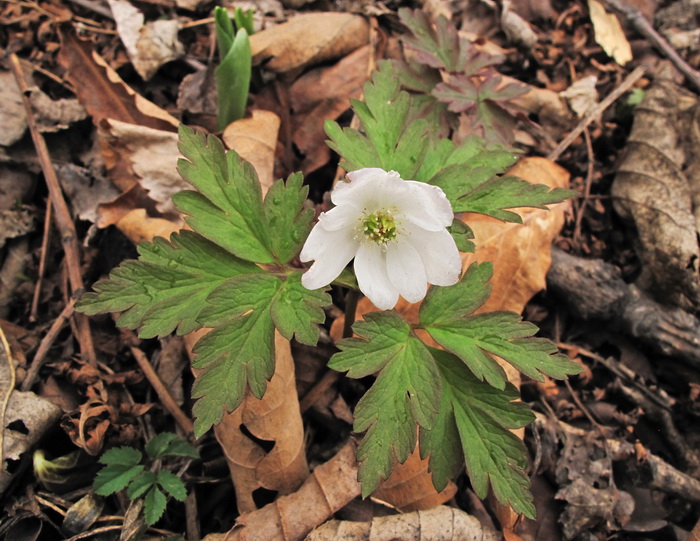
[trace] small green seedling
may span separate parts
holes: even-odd
[[[144,497],[144,511],[146,523],[151,526],[158,521],[164,512],[167,503],[166,492],[179,501],[184,501],[187,495],[185,486],[181,479],[170,471],[159,467],[159,461],[167,457],[176,457],[199,458],[198,452],[193,446],[172,433],[162,433],[151,439],[145,447],[148,458],[144,464],[142,452],[132,447],[113,448],[105,452],[98,461],[106,466],[98,472],[93,484],[93,490],[98,495],[107,496],[125,489],[130,500]]]
[[[243,12],[240,8],[236,8],[233,22],[225,9],[217,6],[214,11],[214,15],[220,62],[215,71],[218,97],[218,107],[217,128],[222,131],[233,121],[243,118],[245,111],[251,79],[252,61],[251,48],[248,36],[253,33],[252,22],[252,11]]]

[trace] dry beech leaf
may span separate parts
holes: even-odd
[[[180,122],[171,115],[130,88],[108,64],[92,48],[91,42],[78,38],[71,24],[65,23],[59,27],[61,45],[58,55],[59,64],[67,70],[66,77],[74,86],[79,100],[97,124],[103,119],[108,118],[151,128],[176,132]]]
[[[620,65],[624,65],[633,59],[631,47],[625,35],[618,18],[615,14],[607,12],[599,0],[588,0],[589,13],[594,29],[596,42],[602,47],[604,51]]]
[[[371,56],[371,45],[366,45],[348,55],[332,66],[319,68],[310,71],[294,82],[290,89],[290,103],[294,112],[292,119],[293,141],[304,157],[302,164],[302,173],[307,174],[321,167],[330,160],[330,149],[325,142],[327,137],[324,130],[324,120],[335,120],[350,107],[350,98],[360,99],[363,84],[368,80],[368,69]]]
[[[181,229],[181,225],[165,219],[156,217],[149,217],[145,209],[137,208],[126,213],[115,225],[121,232],[135,244],[152,241],[154,237],[159,236],[168,239],[172,233]]]
[[[689,311],[696,311],[700,306],[700,285],[698,281],[698,262],[700,258],[695,218],[692,211],[691,187],[681,168],[686,161],[683,143],[686,129],[681,119],[687,99],[693,106],[698,100],[692,95],[687,96],[676,84],[667,79],[661,78],[648,90],[642,103],[636,107],[633,126],[611,190],[616,210],[622,218],[632,224],[638,235],[636,250],[643,266],[643,272],[638,281],[638,285],[662,302],[675,304]],[[697,148],[690,147],[690,155],[697,153]]]
[[[273,112],[261,110],[254,110],[251,118],[240,119],[230,124],[224,131],[222,137],[224,142],[229,149],[233,149],[244,159],[252,164],[256,170],[263,194],[265,195],[274,182],[273,175],[275,152],[280,124],[280,118]]]
[[[266,69],[277,72],[284,72],[309,65],[319,64],[334,59],[342,57],[369,42],[369,25],[361,16],[345,13],[312,13],[297,16],[284,23],[255,34],[250,37],[254,65],[265,62]]]
[[[7,489],[14,476],[8,469],[9,461],[19,461],[23,454],[29,452],[60,418],[62,414],[61,409],[50,401],[38,396],[32,392],[22,392],[14,390],[10,396],[5,412],[3,425],[0,427],[3,431],[3,460],[0,466],[0,495]],[[7,427],[11,424],[18,427],[24,427],[20,432]],[[11,471],[17,471],[15,467]]]
[[[392,541],[396,539],[406,540],[455,541],[500,541],[500,537],[494,530],[481,524],[476,518],[461,510],[445,506],[439,506],[432,509],[396,515],[375,518],[370,522],[355,522],[335,520],[330,521],[311,532],[306,538],[306,541]]]
[[[260,487],[286,494],[296,490],[309,474],[305,453],[303,428],[294,376],[294,363],[288,341],[275,331],[275,372],[262,399],[258,399],[247,392],[240,406],[231,413],[225,413],[223,419],[214,429],[227,461],[236,493],[236,500],[239,513],[253,512],[257,510],[252,493]],[[193,346],[209,329],[201,329],[185,336],[185,345],[191,360]],[[268,443],[273,447],[267,452],[259,443],[259,439]]]
[[[418,511],[433,508],[449,501],[457,493],[457,486],[451,481],[439,494],[434,488],[431,477],[428,473],[429,459],[420,459],[420,454],[417,448],[400,467],[395,469],[391,476],[382,483],[372,496],[378,500],[388,502],[402,512]]]
[[[351,439],[327,462],[317,467],[296,492],[280,498],[256,511],[242,514],[224,539],[227,541],[300,541],[314,528],[322,523],[360,494],[361,488],[357,480],[356,443]]]
[[[20,92],[13,74],[7,70],[0,72],[0,101],[3,105],[0,108],[0,124],[3,128],[0,132],[0,145],[5,146],[10,146],[17,142],[23,135],[27,127],[26,116]]]
[[[178,33],[180,26],[178,19],[161,20],[145,23],[145,18],[143,13],[126,0],[108,0],[109,5],[116,22],[117,30],[135,70],[147,82],[163,64],[176,59],[184,55],[184,48],[178,40]]]
[[[108,173],[114,184],[124,192],[132,188],[136,182],[148,192],[149,198],[153,200],[158,211],[164,214],[175,214],[176,210],[171,199],[174,194],[185,189],[191,189],[191,185],[182,179],[177,170],[177,162],[179,155],[177,133],[147,127],[112,119],[106,119],[99,123],[98,136]]]

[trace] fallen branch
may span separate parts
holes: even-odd
[[[552,264],[547,275],[548,289],[564,298],[572,313],[585,320],[597,320],[608,323],[613,330],[622,331],[643,342],[655,352],[681,359],[700,368],[700,320],[679,308],[667,307],[656,302],[632,284],[624,283],[616,267],[600,260],[588,260],[570,255],[558,249],[552,248]]]

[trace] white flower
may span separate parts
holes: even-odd
[[[452,224],[454,216],[451,206],[444,192],[438,187],[415,181],[401,179],[398,173],[377,168],[365,168],[347,174],[349,182],[339,182],[330,195],[335,208],[320,215],[300,254],[301,262],[315,261],[302,278],[302,284],[308,289],[318,289],[331,283],[354,257],[354,268],[360,290],[380,309],[387,310],[395,306],[400,295],[412,303],[422,300],[426,294],[428,284],[447,286],[458,282],[461,272],[461,259],[456,244],[446,228]]]

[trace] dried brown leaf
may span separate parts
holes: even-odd
[[[369,42],[369,25],[363,17],[346,13],[311,13],[296,16],[287,22],[255,34],[250,38],[254,64],[265,63],[266,68],[276,72],[285,72],[293,69],[316,64],[339,58]]]
[[[621,161],[611,190],[617,212],[634,227],[638,235],[637,252],[643,266],[643,273],[637,284],[661,302],[675,304],[687,310],[697,310],[700,305],[700,285],[698,281],[698,264],[700,259],[695,218],[692,212],[692,202],[689,182],[681,168],[686,159],[683,147],[684,127],[680,120],[685,98],[684,92],[670,80],[660,79],[647,92],[643,102],[635,109],[635,118],[625,154]]]
[[[230,124],[223,133],[222,138],[227,147],[234,150],[244,159],[252,164],[257,172],[263,195],[265,195],[275,180],[273,175],[275,152],[280,124],[280,118],[273,112],[261,110],[254,110],[251,118],[240,119]]]
[[[326,520],[360,494],[360,486],[357,480],[356,443],[351,439],[326,463],[316,468],[303,484],[295,493],[282,497],[260,509],[240,516],[236,524],[225,537],[226,541],[300,541],[314,528]]]
[[[160,130],[176,131],[179,121],[162,109],[135,92],[118,75],[92,48],[91,42],[79,38],[70,22],[59,26],[61,45],[58,56],[58,61],[67,71],[66,77],[74,86],[79,100],[97,124],[103,119],[108,118]]]
[[[483,525],[474,517],[461,510],[444,506],[440,506],[429,510],[411,512],[411,513],[374,518],[371,522],[356,522],[332,520],[314,530],[306,537],[306,541],[375,541],[400,539],[407,540],[418,539],[436,541],[498,541],[501,537],[493,530]]]
[[[610,57],[614,59],[619,65],[624,65],[633,59],[631,47],[625,35],[619,20],[615,14],[607,12],[602,3],[597,0],[588,0],[588,4],[591,21],[594,28],[596,41]]]

